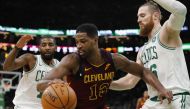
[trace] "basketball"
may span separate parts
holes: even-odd
[[[47,89],[43,92],[42,97],[42,99],[41,100],[43,109],[75,109],[77,102],[77,98],[75,93],[73,89],[67,84],[53,84],[46,88]]]

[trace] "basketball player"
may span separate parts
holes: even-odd
[[[37,89],[42,92],[47,88],[49,84],[56,83],[58,82],[57,79],[61,79],[67,74],[67,81],[70,85],[75,91],[77,96],[77,109],[103,109],[105,101],[104,101],[106,93],[107,93],[111,82],[116,72],[116,69],[120,69],[126,72],[131,72],[135,75],[142,78],[145,81],[159,91],[161,95],[167,98],[170,102],[172,98],[172,93],[164,88],[153,74],[147,69],[134,62],[129,60],[124,56],[116,53],[112,54],[98,48],[98,32],[97,28],[94,24],[90,24],[86,23],[88,24],[83,24],[77,27],[75,39],[78,52],[67,55],[63,57],[59,65],[55,68],[50,71],[37,85]]]
[[[174,98],[169,105],[165,99],[161,105],[159,102],[158,95],[156,90],[152,87],[148,85],[148,91],[150,99],[146,101],[142,109],[190,109],[190,82],[186,64],[182,47],[182,42],[180,36],[179,36],[181,28],[183,27],[185,20],[187,11],[185,6],[178,1],[174,0],[154,0],[154,2],[151,1],[144,4],[139,8],[137,16],[138,16],[138,21],[140,28],[140,36],[147,36],[149,40],[144,45],[139,51],[137,58],[137,62],[147,68],[151,69],[156,76],[165,87],[173,92]],[[126,89],[132,88],[140,79],[130,74],[116,81],[113,81],[112,88],[122,90],[126,85]],[[160,21],[162,16],[159,8],[156,2],[165,9],[171,13],[169,19],[161,27]],[[132,81],[129,84],[128,80]]]
[[[39,81],[44,77],[47,72],[48,71],[54,67],[58,62],[56,59],[53,59],[55,50],[56,50],[56,46],[55,39],[51,37],[41,37],[39,47],[40,55],[35,55],[28,53],[24,54],[17,58],[16,58],[19,51],[24,47],[27,42],[33,39],[33,37],[29,35],[24,35],[26,36],[22,36],[16,44],[15,48],[10,52],[7,58],[4,63],[4,70],[9,71],[15,70],[21,68],[23,68],[23,76],[20,81],[16,91],[15,96],[13,100],[13,102],[15,106],[14,108],[17,109],[42,109],[40,95],[42,94],[36,90],[36,85],[38,80]]]

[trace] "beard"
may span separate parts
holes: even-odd
[[[52,60],[54,56],[54,54],[41,54],[41,55],[44,60]]]
[[[140,28],[140,36],[148,36],[152,30],[154,26],[154,24],[152,18],[151,18],[149,23],[145,24],[144,26]]]
[[[93,56],[92,52],[93,54],[94,48],[92,49],[91,47],[90,49],[80,50],[78,50],[78,54],[83,58],[87,58],[91,56],[92,54]]]
[[[83,58],[87,58],[88,56],[88,52],[87,51],[79,52],[78,50],[78,54]]]

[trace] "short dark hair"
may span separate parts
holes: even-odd
[[[56,41],[55,37],[51,36],[46,35],[48,36],[38,36],[37,40],[38,38],[38,42],[37,42],[39,46],[41,44],[41,40],[45,38],[50,38],[54,40],[54,44],[56,45]]]
[[[96,25],[91,23],[85,23],[80,25],[79,25],[76,30],[76,33],[83,32],[88,33],[86,34],[90,37],[94,37],[98,36],[98,29]]]
[[[144,6],[148,6],[151,10],[153,12],[158,12],[160,15],[160,21],[162,19],[162,15],[159,7],[158,4],[153,1],[147,1],[147,2],[140,6],[140,7]]]

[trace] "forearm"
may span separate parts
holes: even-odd
[[[123,83],[122,85],[119,81],[120,80],[116,80],[114,81],[113,81],[110,85],[109,89],[118,91],[123,90],[125,90],[133,88],[133,87],[132,83],[130,87],[130,84],[127,85]],[[126,80],[126,82],[127,82],[127,81]]]
[[[15,47],[16,48],[12,48],[14,49],[10,52],[3,65],[3,70],[14,70],[14,68],[15,62],[14,64],[15,60],[15,59],[17,55],[20,50],[19,48]]]
[[[144,69],[143,73],[141,78],[147,83],[156,89],[157,91],[162,92],[164,91],[162,90],[166,89],[164,87],[157,78],[150,70],[146,69]]]
[[[37,87],[36,87],[39,92],[43,92],[49,85],[48,83],[52,80],[42,80],[37,83]]]
[[[185,15],[187,11],[186,7],[181,3],[179,1],[173,0],[152,0],[157,3],[166,10],[173,14],[178,14]]]
[[[185,21],[187,10],[185,6],[181,3],[179,1],[173,0],[152,0],[154,1],[164,8],[166,10],[170,12],[171,13],[172,13],[170,16],[169,20],[168,21],[168,26],[173,29],[176,30],[181,30],[181,29],[183,26]]]
[[[140,79],[140,78],[137,77],[129,74],[127,74],[127,75],[117,80],[112,81],[112,83],[111,83],[109,88],[112,90],[119,90],[117,91],[122,90],[126,90],[134,88]]]
[[[118,91],[127,90],[131,89],[135,87],[135,84],[122,85],[117,83],[117,80],[115,83],[115,81],[110,85],[109,89]]]

